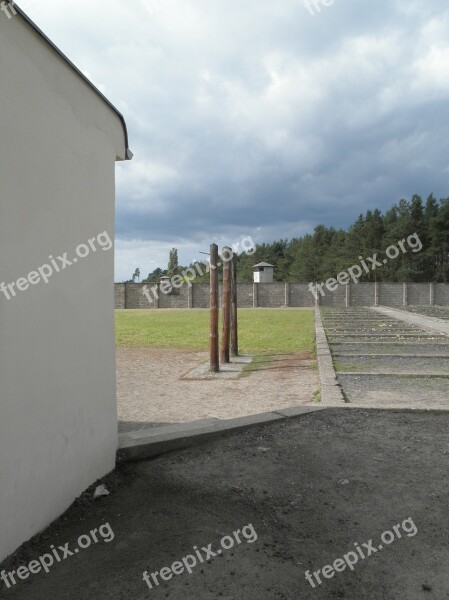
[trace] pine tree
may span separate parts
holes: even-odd
[[[438,214],[433,220],[432,227],[433,248],[435,252],[436,261],[434,278],[438,282],[448,283],[449,279],[449,199],[441,199]]]
[[[178,259],[178,251],[176,248],[172,248],[169,255],[169,259],[167,271],[167,276],[171,278],[175,275],[177,275],[179,270]]]

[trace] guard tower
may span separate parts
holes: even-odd
[[[254,272],[254,283],[273,283],[273,278],[274,266],[266,262],[262,262],[253,266]]]

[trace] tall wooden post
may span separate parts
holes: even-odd
[[[238,356],[238,328],[237,305],[238,301],[237,292],[237,263],[235,254],[233,254],[231,264],[231,310],[230,325],[231,329],[230,336],[230,351],[232,356]]]
[[[219,306],[219,284],[217,262],[218,264],[218,247],[215,243],[210,246],[210,372],[219,372],[219,345],[218,328]]]
[[[226,247],[222,249],[223,269],[223,292],[222,315],[222,329],[221,352],[221,363],[230,363],[230,333],[231,311],[231,266],[232,248]]]

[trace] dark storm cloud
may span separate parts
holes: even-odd
[[[129,3],[67,0],[63,15],[55,0],[48,0],[38,8],[26,0],[21,3],[66,52],[121,109],[127,118],[134,161],[118,166],[117,234],[119,241],[117,259],[119,276],[124,277],[136,261],[164,261],[167,247],[177,244],[184,259],[195,247],[221,237],[231,239],[250,232],[261,241],[302,234],[318,223],[344,227],[369,208],[385,208],[412,193],[448,195],[449,143],[449,9],[444,1],[407,0],[338,0],[312,17],[301,0],[214,0],[135,0]]]

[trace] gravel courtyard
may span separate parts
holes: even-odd
[[[144,348],[117,348],[117,391],[119,432],[173,423],[180,423],[212,417],[227,419],[311,403],[319,387],[315,362],[305,355],[276,355],[273,362],[261,363],[257,370],[233,380],[186,380],[181,377],[207,360],[208,353]]]

